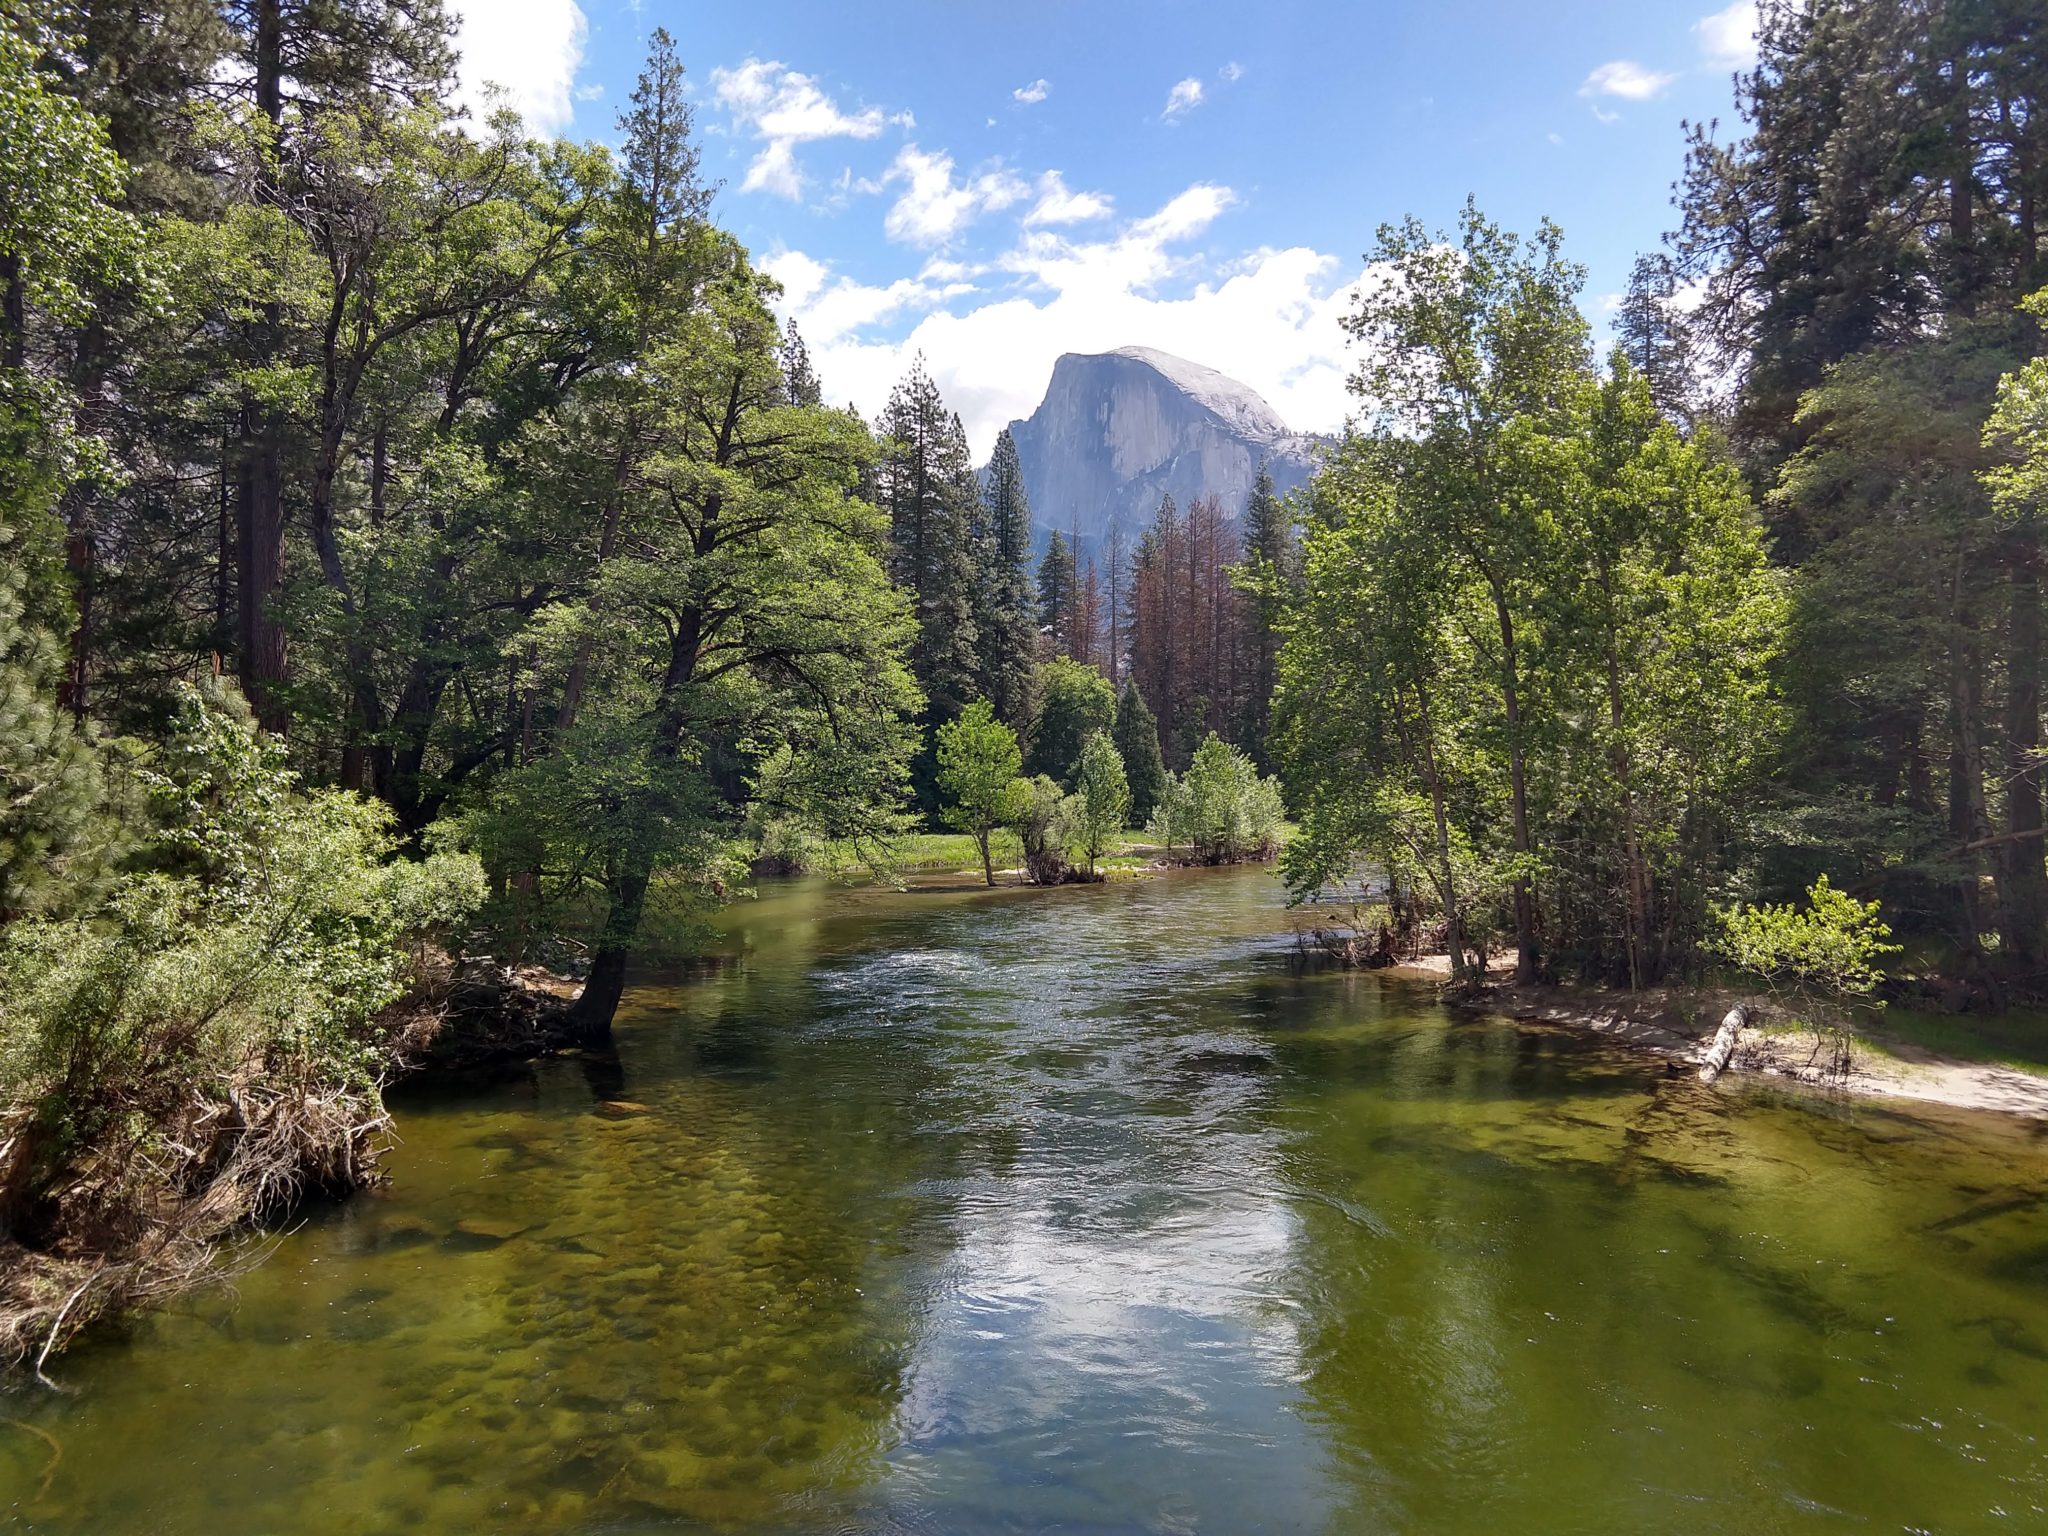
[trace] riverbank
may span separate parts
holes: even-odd
[[[1569,985],[1514,986],[1511,961],[1496,962],[1484,986],[1444,991],[1444,1002],[1456,1008],[1581,1030],[1696,1067],[1728,1010],[1739,1005],[1750,1010],[1753,1022],[1743,1029],[1728,1069],[1794,1081],[1815,1088],[1868,1097],[1905,1100],[2048,1120],[2048,1077],[2015,1067],[1940,1053],[1854,1020],[1845,1030],[1845,1050],[1836,1050],[1837,1036],[1795,1018],[1771,999],[1738,990],[1702,987],[1657,987],[1634,993]],[[1447,957],[1436,955],[1390,967],[1383,974],[1445,984],[1449,974]]]

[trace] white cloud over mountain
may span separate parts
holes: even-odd
[[[943,245],[983,214],[1019,203],[1030,195],[1030,186],[1015,174],[1000,167],[956,181],[953,157],[942,152],[928,153],[911,143],[903,148],[877,186],[903,185],[904,189],[885,215],[884,232],[893,240],[918,246]]]
[[[1239,201],[1228,187],[1198,182],[1143,218],[1133,219],[1100,238],[1078,239],[1050,228],[1023,228],[1009,250],[979,265],[951,260],[928,261],[917,277],[864,285],[803,251],[784,251],[763,264],[786,286],[782,308],[803,332],[830,399],[876,413],[919,352],[964,424],[976,457],[985,457],[1001,427],[1035,408],[1058,355],[1142,344],[1189,357],[1252,385],[1299,431],[1339,427],[1347,411],[1345,339],[1338,322],[1362,273],[1345,271],[1334,257],[1307,248],[1263,249],[1223,261],[1185,248]],[[922,315],[905,335],[876,335],[911,313]]]

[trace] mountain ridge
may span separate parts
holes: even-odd
[[[1066,353],[1056,361],[1042,401],[1030,417],[1010,424],[1036,529],[1074,532],[1085,549],[1103,546],[1115,530],[1132,542],[1168,494],[1182,507],[1203,494],[1217,497],[1227,519],[1241,516],[1261,463],[1266,465],[1281,495],[1307,482],[1319,466],[1319,449],[1328,439],[1293,431],[1254,388],[1205,365],[1151,347],[1125,346],[1099,353]]]

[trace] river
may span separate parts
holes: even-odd
[[[306,1217],[235,1284],[97,1340],[52,1366],[66,1393],[16,1385],[0,1408],[0,1502],[13,1529],[72,1533],[583,1532],[1950,1532],[2048,1529],[2048,1153],[2038,1126],[1829,1101],[1725,1081],[1720,1090],[1573,1033],[1447,1013],[1417,984],[1298,968],[1271,871],[1248,868],[1050,892],[883,891],[788,883],[735,911],[717,962],[629,993],[614,1062],[558,1060],[492,1085],[401,1095],[389,1189]]]

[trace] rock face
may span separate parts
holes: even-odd
[[[1170,494],[1183,509],[1197,496],[1215,495],[1229,518],[1241,516],[1262,459],[1282,495],[1304,483],[1316,471],[1318,439],[1291,432],[1268,403],[1247,386],[1211,369],[1153,349],[1126,347],[1098,355],[1066,354],[1056,363],[1045,398],[1028,420],[1011,424],[1040,544],[1051,529],[1078,530],[1084,547],[1100,547],[1113,527],[1122,529],[1128,544],[1152,518],[1163,496]]]

